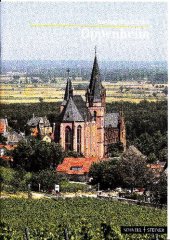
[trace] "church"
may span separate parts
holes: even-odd
[[[126,132],[123,114],[120,112],[106,113],[106,90],[102,84],[102,82],[99,68],[98,63],[96,51],[95,52],[94,61],[89,85],[84,97],[84,98],[80,95],[75,95],[71,79],[69,76],[69,70],[68,73],[68,77],[63,101],[60,107],[60,113],[57,117],[56,123],[54,124],[53,131],[54,141],[61,144],[61,145],[65,151],[75,151],[82,155],[86,158],[92,157],[96,158],[101,159],[108,156],[108,145],[118,142],[122,143],[125,150],[126,146]]]

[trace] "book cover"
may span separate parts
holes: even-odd
[[[167,164],[168,160],[167,133],[168,69],[167,45],[168,33],[168,2],[108,1],[73,1],[1,1],[1,49],[0,108],[0,149],[1,175],[0,179],[1,223],[0,239],[53,240],[98,240],[167,239]]]

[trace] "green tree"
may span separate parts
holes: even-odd
[[[15,171],[11,168],[7,167],[0,167],[1,176],[2,180],[2,183],[5,185],[9,185],[11,182],[13,180]]]
[[[143,133],[143,135],[142,133],[138,139],[137,137],[134,141],[134,144],[143,154],[148,155],[152,152],[153,154],[155,151],[155,146],[153,140],[153,138],[147,133]]]
[[[44,169],[51,168],[55,169],[57,165],[62,162],[64,155],[64,153],[60,145],[53,142],[52,143],[48,143],[41,141],[33,139],[35,138],[30,138],[19,143],[17,148],[13,151],[14,167],[20,166],[21,167],[27,171],[36,172],[37,172]]]
[[[18,167],[19,166],[27,171],[30,171],[31,165],[31,157],[34,153],[34,144],[30,141],[24,140],[19,142],[17,148],[14,149],[13,154],[13,165],[14,167]]]
[[[145,187],[150,184],[150,183],[152,180],[152,175],[150,171],[147,166],[146,158],[142,155],[134,152],[130,150],[128,150],[123,154],[121,158],[118,162],[117,167],[118,172],[122,182],[122,186],[125,187],[127,187],[131,189],[131,193],[133,193],[134,188],[140,187],[141,188]]]
[[[165,162],[169,161],[168,160],[168,150],[166,146],[165,148],[161,149],[160,148],[159,155],[159,160]]]
[[[6,144],[7,138],[5,137],[1,134],[0,135],[0,143],[2,144]]]
[[[37,173],[34,173],[33,176],[32,181],[32,185],[33,189],[38,190],[39,186],[38,188],[39,184],[40,184],[41,189],[44,191],[51,190],[49,189],[54,189],[54,186],[58,181],[57,175],[55,170],[49,169],[44,169],[46,170],[42,170]]]
[[[148,157],[148,158],[147,162],[150,163],[155,163],[158,159],[155,154],[156,153],[150,153]]]
[[[116,157],[120,155],[123,151],[124,150],[123,145],[121,142],[116,142],[118,143],[109,144],[108,147],[108,152],[110,157]]]
[[[152,201],[155,203],[162,204],[167,204],[167,176],[165,172],[163,172],[160,176],[159,180],[155,183],[154,182],[151,186],[151,191],[153,195]]]
[[[116,159],[108,161],[103,161],[98,163],[94,163],[91,167],[89,172],[89,176],[92,177],[92,184],[97,185],[95,184],[100,184],[100,188],[102,189],[106,189],[110,188],[113,189],[120,185],[120,178],[117,169],[117,164],[118,160],[114,160]]]
[[[37,171],[49,168],[56,168],[58,164],[62,162],[64,155],[64,153],[60,145],[55,143],[54,142],[50,143],[39,141],[38,144],[37,143],[34,150],[34,154],[31,157],[31,171],[37,172]]]
[[[32,175],[30,172],[27,172],[21,168],[18,168],[14,173],[14,175],[12,181],[10,183],[11,187],[12,185],[12,189],[14,192],[21,191],[27,191],[28,189],[28,184],[31,183]]]

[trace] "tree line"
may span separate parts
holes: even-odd
[[[124,116],[125,118],[127,142],[128,145],[134,145],[139,148],[139,150],[149,158],[150,162],[163,161],[167,161],[167,101],[149,102],[145,100],[137,104],[129,102],[115,102],[106,104],[106,112],[120,111],[123,109]],[[1,109],[0,118],[8,117],[9,126],[16,131],[24,131],[27,122],[30,117],[31,119],[33,112],[35,116],[47,116],[51,123],[55,122],[57,115],[59,114],[60,102],[52,103],[40,102],[42,103],[24,104],[1,104]]]

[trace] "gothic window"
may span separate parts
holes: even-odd
[[[77,129],[77,152],[80,153],[81,153],[81,134],[82,130],[81,132],[82,127],[79,125]]]
[[[98,112],[94,111],[94,121],[96,121],[97,113]]]
[[[65,150],[68,151],[72,151],[73,149],[73,134],[71,129],[68,125],[65,129]]]

